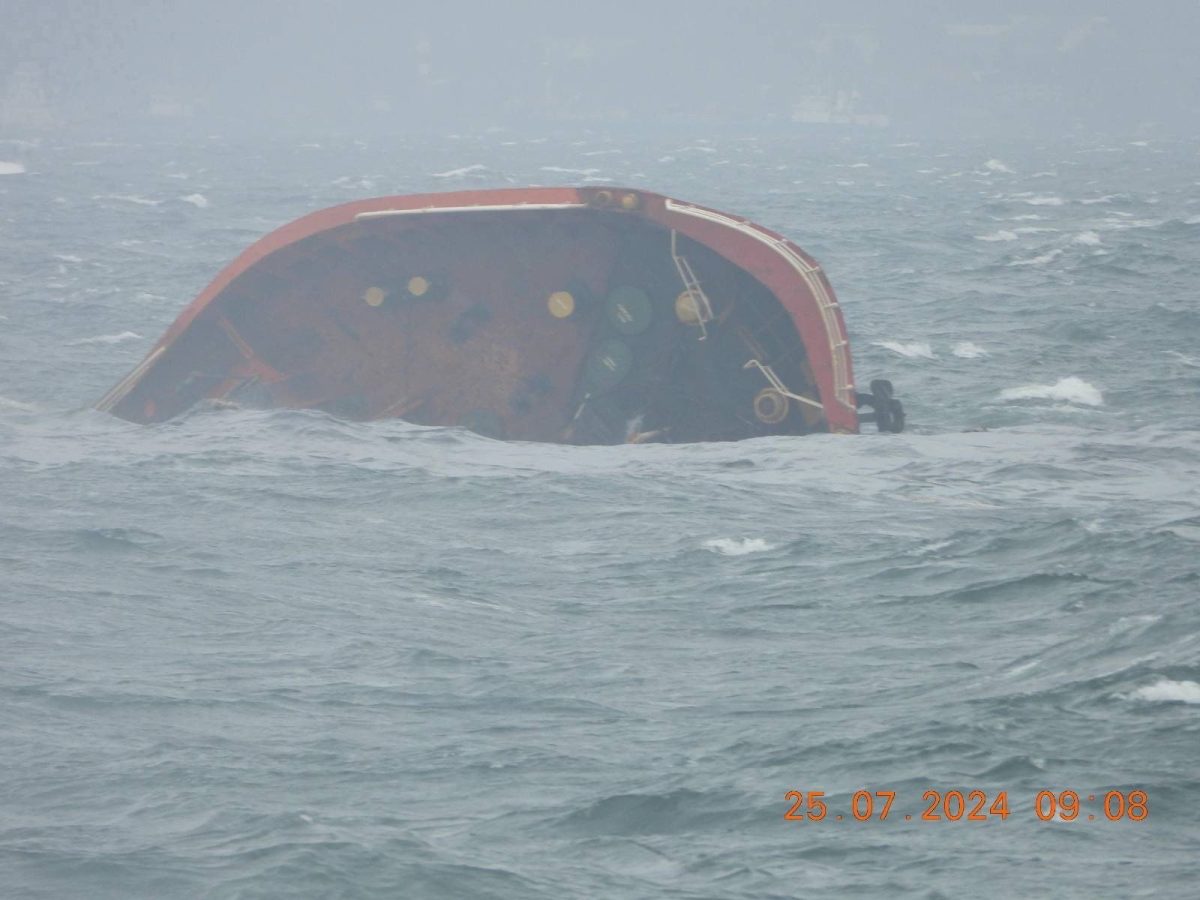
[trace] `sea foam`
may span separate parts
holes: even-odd
[[[744,555],[771,550],[775,546],[760,538],[747,538],[739,540],[727,538],[716,538],[704,541],[704,548],[721,555],[732,556]]]
[[[929,343],[917,341],[910,342],[888,341],[876,341],[872,344],[892,351],[907,358],[917,358],[934,359],[934,354]]]
[[[481,164],[474,164],[469,166],[438,173],[433,173],[431,177],[440,178],[451,178],[460,177],[478,172],[486,171],[487,167]]]
[[[1011,266],[1037,266],[1044,265],[1052,261],[1062,254],[1062,249],[1053,249],[1044,254],[1031,258],[1014,260],[1007,265]]]
[[[1132,698],[1150,702],[1177,702],[1189,704],[1200,704],[1200,683],[1192,681],[1174,681],[1167,679],[1162,679],[1154,684],[1141,687],[1128,695]]]
[[[981,358],[988,355],[986,350],[970,341],[956,343],[952,350],[954,356],[967,359]]]
[[[1053,385],[1029,385],[1002,390],[999,396],[1003,400],[1030,400],[1049,399],[1097,407],[1103,405],[1102,392],[1091,384],[1075,376],[1071,376],[1061,379]]]
[[[79,339],[68,342],[68,346],[75,346],[101,344],[116,344],[131,340],[141,340],[143,336],[131,331],[125,331],[117,334],[103,335]]]

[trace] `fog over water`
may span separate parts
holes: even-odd
[[[0,900],[391,898],[772,900],[776,898],[1196,898],[1200,867],[1200,5],[1194,2],[687,3],[0,2]],[[496,441],[461,428],[345,419],[319,411],[203,403],[171,421],[145,427],[94,410],[95,401],[137,367],[190,300],[260,237],[312,211],[373,196],[530,185],[626,186],[710,205],[779,231],[819,259],[845,316],[857,385],[890,377],[909,414],[903,434],[772,436],[742,442],[576,446]],[[654,315],[677,330],[673,289]]]
[[[1190,0],[1151,2],[928,2],[913,4],[763,0],[709,4],[617,0],[599,6],[524,0],[512,3],[276,2],[131,2],[7,0],[0,29],[0,87],[8,80],[8,122],[78,124],[110,131],[154,121],[225,133],[317,129],[364,132],[521,126],[536,123],[680,126],[688,121],[758,128],[799,118],[854,117],[914,134],[1059,134],[1075,131],[1193,132],[1200,117],[1198,101],[1200,6]]]

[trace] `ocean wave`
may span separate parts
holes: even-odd
[[[929,343],[918,341],[909,342],[889,341],[873,341],[872,345],[887,349],[907,358],[916,358],[933,359],[935,356]]]
[[[116,200],[146,206],[157,206],[161,204],[162,200],[154,200],[137,195],[115,194],[106,194],[102,195],[93,195],[91,199],[96,200]]]
[[[131,331],[125,331],[117,334],[102,335],[74,340],[67,343],[67,346],[76,346],[102,344],[116,344],[131,340],[141,340],[143,336]]]
[[[988,353],[986,350],[970,341],[965,341],[955,344],[952,350],[953,355],[960,358],[970,359],[986,357]]]
[[[31,412],[36,411],[37,407],[33,404],[20,401],[0,396],[0,409],[12,410],[22,412]]]
[[[24,165],[20,162],[4,161],[0,161],[0,175],[12,175],[23,174],[27,171]]]
[[[775,546],[760,538],[745,538],[740,540],[728,538],[713,538],[705,541],[703,545],[705,549],[726,556],[737,556],[773,550]]]
[[[1069,376],[1051,385],[1037,384],[1005,389],[1000,392],[999,398],[1007,401],[1016,400],[1036,400],[1045,399],[1062,401],[1096,407],[1103,405],[1102,392],[1091,384],[1075,376]]]
[[[1012,174],[1013,170],[1001,160],[995,159],[989,159],[985,164],[985,169],[991,172]]]
[[[1018,235],[1012,231],[1002,229],[989,234],[974,236],[976,240],[988,242],[1007,241],[1013,241],[1018,239]]]
[[[1064,205],[1066,201],[1061,197],[1056,195],[1037,195],[1029,197],[1019,198],[1021,202],[1031,205],[1038,206],[1060,206]]]
[[[183,202],[188,203],[202,209],[206,208],[210,205],[209,200],[203,195],[198,193],[194,193],[180,198]]]
[[[1089,246],[1095,246],[1101,243],[1100,235],[1093,231],[1085,231],[1075,236],[1073,243]]]
[[[1009,262],[1008,265],[1012,267],[1023,266],[1038,266],[1047,264],[1060,256],[1063,251],[1056,248],[1038,256],[1026,259],[1020,259]]]
[[[1186,355],[1178,351],[1170,350],[1164,350],[1165,354],[1173,356],[1177,361],[1190,368],[1200,368],[1200,357],[1194,357]]]
[[[439,173],[432,173],[431,177],[438,178],[454,178],[482,172],[488,171],[488,167],[482,164],[473,164],[468,166]]]
[[[547,172],[585,176],[598,174],[601,170],[594,168],[579,169],[556,166],[542,166],[539,170]]]
[[[1173,681],[1165,678],[1155,683],[1139,688],[1127,696],[1131,699],[1136,699],[1148,702],[1200,704],[1200,683],[1193,681]]]

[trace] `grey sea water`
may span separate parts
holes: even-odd
[[[369,898],[1196,897],[1200,837],[1200,154],[1194,142],[1071,139],[1007,144],[913,142],[859,133],[643,138],[493,133],[428,139],[90,141],[66,138],[0,142],[0,524],[0,896],[7,898]],[[88,409],[151,345],[189,299],[252,240],[305,212],[362,196],[463,187],[608,182],[649,188],[746,215],[791,237],[822,261],[844,305],[859,382],[888,375],[910,410],[907,434],[769,439],[733,444],[576,448],[495,442],[459,430],[345,422],[310,412],[202,410],[158,427],[137,427]],[[1007,793],[1008,818],[922,821],[925,791]],[[1041,820],[1034,803],[1040,790],[1080,794],[1078,818]],[[853,819],[855,791],[897,793],[887,821]],[[825,819],[785,821],[791,791],[824,791]],[[1147,793],[1145,819],[1105,817],[1105,795]]]

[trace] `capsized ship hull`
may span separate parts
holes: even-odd
[[[386,197],[355,202],[312,213],[260,239],[227,267],[180,315],[141,364],[97,403],[98,408],[142,424],[167,420],[206,400],[261,406],[316,408],[356,420],[398,417],[419,424],[464,426],[496,438],[571,443],[728,440],[771,434],[858,431],[862,404],[875,408],[881,430],[900,430],[904,414],[886,382],[874,382],[872,395],[856,393],[843,316],[821,267],[786,238],[740,217],[640,190],[604,188],[529,188]]]

